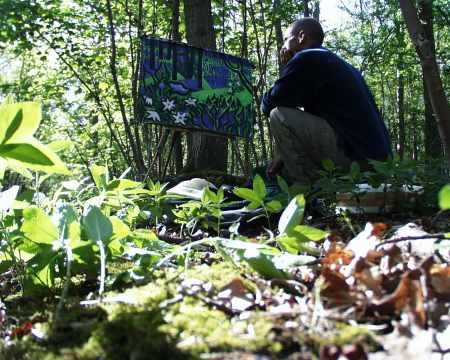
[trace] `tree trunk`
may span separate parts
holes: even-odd
[[[439,135],[438,129],[436,125],[436,120],[433,111],[429,95],[426,88],[425,79],[423,76],[423,87],[424,109],[424,141],[425,153],[426,157],[431,158],[437,158],[442,156],[442,144]]]
[[[281,20],[280,16],[276,15],[275,16],[274,21],[275,33],[277,49],[277,54],[280,54],[280,51],[283,44],[283,34],[282,29]],[[280,0],[275,0],[273,8],[274,8],[274,13],[279,15],[280,11]],[[280,76],[283,68],[283,66],[279,56],[277,56],[278,68],[279,74]]]
[[[179,131],[174,131],[173,138],[173,153],[175,164],[175,171],[177,174],[182,171],[183,165],[182,139],[181,135],[183,134]],[[181,36],[179,26],[180,28],[180,0],[172,0],[172,21],[171,28],[172,40],[177,42],[181,42]]]
[[[405,113],[404,104],[405,106],[404,97],[405,99],[404,92],[404,77],[402,73],[402,65],[400,62],[398,65],[398,73],[397,80],[398,78],[397,97],[398,121],[398,154],[401,160],[404,158],[405,144]]]
[[[310,16],[309,7],[309,1],[311,0],[302,0],[303,6],[304,17],[308,17]]]
[[[421,23],[427,19],[420,18],[414,5],[410,0],[399,0],[401,10],[403,14],[412,41],[415,47],[421,63],[423,74],[433,110],[434,111],[439,132],[449,166],[450,166],[450,107],[447,99],[445,93],[437,64],[435,53],[430,40],[427,36]],[[432,0],[421,0],[422,10],[432,6]],[[424,16],[426,12],[421,12],[420,16]]]
[[[430,98],[427,90],[424,76],[422,74],[424,106],[425,106],[424,113],[425,117],[424,122],[424,135],[425,155],[429,158],[438,158],[442,156],[442,145],[439,136],[439,132],[436,125],[436,121],[431,104]],[[421,24],[426,37],[430,42],[431,49],[435,54],[435,42],[433,28],[433,22],[432,7],[430,2],[425,2],[419,11],[421,12],[421,19],[425,21]]]
[[[317,20],[318,22],[320,19],[320,2],[319,0],[315,0],[314,5],[313,14],[313,18]]]
[[[206,135],[198,132],[194,132],[188,135],[188,156],[187,163],[184,169],[185,172],[190,172],[200,170],[210,169],[222,171],[226,171],[227,167],[227,139],[222,137]],[[184,0],[184,10],[187,38],[188,43],[195,46],[212,49],[216,49],[211,6],[211,0]]]

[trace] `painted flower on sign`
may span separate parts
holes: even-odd
[[[187,113],[183,113],[179,112],[175,115],[174,116],[174,123],[180,125],[184,125],[187,123],[185,123],[187,115]]]
[[[196,106],[197,104],[196,100],[197,101],[195,98],[188,98],[190,99],[186,99],[185,102],[188,106]]]
[[[163,106],[163,110],[166,111],[166,110],[169,111],[173,110],[175,107],[175,101],[173,100],[167,99],[162,102]]]
[[[147,96],[143,96],[144,101],[146,105],[152,105],[153,102],[151,98]]]
[[[154,111],[151,110],[146,112],[146,117],[154,121],[156,121],[160,122],[161,120],[159,114],[155,111]]]

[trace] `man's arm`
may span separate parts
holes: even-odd
[[[289,60],[280,78],[275,83],[271,89],[264,94],[261,104],[261,110],[265,115],[269,116],[271,110],[277,106],[296,107],[304,106],[306,94],[306,87],[309,82],[309,75],[304,67],[302,54],[298,54]]]

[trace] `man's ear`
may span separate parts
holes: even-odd
[[[297,36],[298,40],[298,41],[300,44],[304,43],[306,39],[306,35],[304,31],[301,28],[298,32]]]

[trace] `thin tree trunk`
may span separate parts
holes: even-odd
[[[146,170],[143,162],[142,156],[131,131],[131,127],[126,114],[125,103],[124,105],[123,96],[120,87],[117,74],[116,59],[117,52],[116,45],[114,24],[112,10],[111,1],[107,0],[107,10],[111,45],[110,68],[115,90],[118,103],[126,135],[130,144],[131,149],[133,156],[135,171],[138,173],[142,173]]]
[[[444,148],[444,152],[447,157],[448,164],[450,167],[450,107],[444,90],[437,63],[434,49],[430,40],[427,36],[421,23],[431,20],[431,16],[427,19],[424,15],[431,13],[423,10],[419,15],[417,10],[411,0],[399,0],[401,10],[408,28],[409,34],[414,45],[420,60],[425,81],[433,110],[435,114],[437,124],[441,140]],[[422,9],[432,9],[432,0],[420,1]]]
[[[430,99],[426,86],[424,74],[422,74],[424,108],[424,133],[425,137],[424,141],[425,147],[425,153],[428,158],[438,158],[442,156],[442,147],[437,126]],[[435,52],[435,42],[433,28],[432,5],[429,3],[423,5],[419,11],[421,11],[421,18],[426,21],[421,23],[426,37],[429,41],[433,52]]]
[[[404,77],[402,73],[402,65],[398,64],[399,69],[398,70],[398,74],[397,78],[398,82],[397,93],[397,98],[398,120],[398,128],[399,126],[398,135],[398,152],[400,159],[404,159],[405,145],[405,111],[404,107],[405,103],[404,98],[405,98],[404,93]]]
[[[222,171],[226,171],[227,167],[227,139],[219,136],[210,136],[198,132],[194,132],[188,135],[188,159],[184,171],[189,172],[198,170],[211,169]],[[184,0],[184,10],[187,38],[189,44],[200,47],[212,49],[216,49],[216,45],[212,19],[211,0]]]
[[[303,6],[303,11],[304,17],[308,17],[310,16],[309,5],[309,1],[311,0],[302,0]]]
[[[180,27],[180,0],[172,0],[172,24],[171,28],[172,40],[177,42],[181,42],[181,35],[179,27]],[[182,133],[179,131],[175,131],[173,137],[174,135],[173,142],[174,142],[173,153],[175,164],[175,170],[177,174],[181,172],[183,167],[183,162],[182,139]]]
[[[242,7],[241,7],[243,22],[243,27],[241,39],[241,51],[240,53],[242,58],[248,58],[248,36],[247,32],[248,28],[247,15],[247,0],[242,0]],[[249,141],[244,141],[244,167],[245,167],[244,171],[245,175],[250,174],[251,165],[250,154],[250,148]]]

